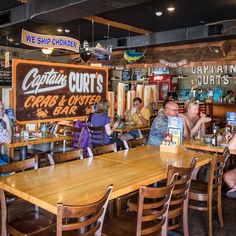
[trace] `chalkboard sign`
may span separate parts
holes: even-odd
[[[123,81],[127,81],[132,80],[132,71],[127,69],[128,70],[123,70],[122,73],[122,79]]]
[[[92,111],[92,107],[101,99],[105,99],[107,95],[108,77],[108,70],[107,68],[80,66],[65,64],[44,62],[21,60],[13,60],[13,72],[14,94],[14,104],[16,120],[21,123],[38,122],[66,119],[73,119],[76,117],[89,115]]]
[[[10,86],[11,88],[12,84],[12,67],[5,68],[5,62],[4,60],[0,60],[0,86]]]

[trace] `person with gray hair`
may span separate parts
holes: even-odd
[[[161,143],[164,138],[164,134],[168,132],[168,116],[180,116],[178,113],[179,107],[177,103],[173,101],[169,101],[164,104],[164,109],[159,111],[157,116],[154,120],[151,126],[150,131],[148,142],[149,145],[156,146],[160,146]]]

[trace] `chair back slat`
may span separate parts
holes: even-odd
[[[57,203],[57,236],[62,236],[62,231],[72,231],[76,230],[77,234],[75,235],[88,236],[97,235],[101,235],[102,229],[105,213],[108,203],[109,198],[111,194],[113,187],[114,186],[110,185],[107,190],[105,195],[101,199],[96,202],[86,205],[77,206],[71,205],[65,205],[61,203]]]
[[[160,232],[163,236],[167,235],[167,218],[168,214],[169,204],[174,186],[174,182],[177,178],[177,174],[175,174],[167,187],[153,188],[142,186],[140,187],[139,194],[138,214],[137,225],[137,229],[136,234],[137,236],[156,233]],[[150,204],[150,201],[154,202]],[[157,203],[161,202],[161,204]]]
[[[51,155],[52,154],[48,154],[48,158],[51,165],[53,165],[57,164],[71,161],[79,159],[81,157],[82,151],[81,149],[77,149],[75,150],[69,151],[65,153],[58,153]]]
[[[99,143],[103,145],[105,144],[105,126],[101,126],[97,127],[88,126],[90,137],[91,144],[94,144]]]
[[[27,159],[22,161],[14,162],[5,165],[1,165],[0,168],[0,174],[5,174],[13,172],[17,172],[24,171],[30,169],[37,169],[38,167],[38,158],[36,155],[35,157]]]
[[[99,146],[91,149],[93,154],[93,156],[100,155],[112,152],[117,152],[117,147],[116,143],[111,143],[113,144],[103,145]]]
[[[128,147],[130,148],[134,148],[138,146],[142,146],[146,145],[147,141],[146,138],[140,138],[142,139],[131,140],[127,141]]]

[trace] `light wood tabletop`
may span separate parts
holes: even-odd
[[[204,151],[212,152],[223,153],[225,147],[221,146],[212,146],[212,145],[207,143],[203,141],[201,142],[194,139],[188,139],[190,140],[185,140],[182,145],[186,148],[188,149]],[[230,153],[234,155],[236,155],[236,150],[230,150]]]
[[[14,157],[14,148],[20,147],[24,147],[30,145],[40,144],[47,143],[52,143],[67,140],[71,140],[71,137],[58,134],[47,134],[47,136],[45,137],[38,137],[30,135],[31,136],[27,139],[25,139],[21,137],[13,137],[10,142],[6,143],[4,143],[1,145],[9,148],[9,155],[12,160]]]
[[[20,173],[0,178],[0,188],[5,190],[52,213],[56,214],[56,203],[61,202],[68,204],[85,204],[95,201],[103,195],[108,185],[113,184],[114,188],[111,199],[124,195],[138,189],[142,185],[147,185],[160,180],[166,177],[166,169],[168,164],[172,164],[178,166],[189,166],[193,157],[198,156],[199,160],[197,164],[199,166],[207,164],[214,155],[198,153],[190,151],[182,151],[176,154],[166,153],[160,153],[157,147],[144,146],[142,147],[121,151],[87,159],[74,161]]]

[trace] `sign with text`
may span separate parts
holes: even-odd
[[[99,68],[93,67],[55,63],[21,60],[13,60],[13,72],[14,94],[15,115],[18,122],[25,123],[29,123],[29,121],[35,121],[42,122],[54,120],[67,119],[73,119],[79,116],[85,116],[90,114],[92,110],[92,106],[98,102],[98,101],[107,97],[108,75],[108,69],[100,67]]]
[[[39,34],[27,31],[23,29],[22,30],[21,43],[34,47],[45,48],[57,48],[69,50],[76,52],[79,52],[80,42],[81,41],[76,40],[76,39],[64,36],[46,35]]]
[[[1,59],[0,62],[0,86],[12,86],[12,69],[10,64],[10,67],[6,68],[5,65],[5,60]]]

